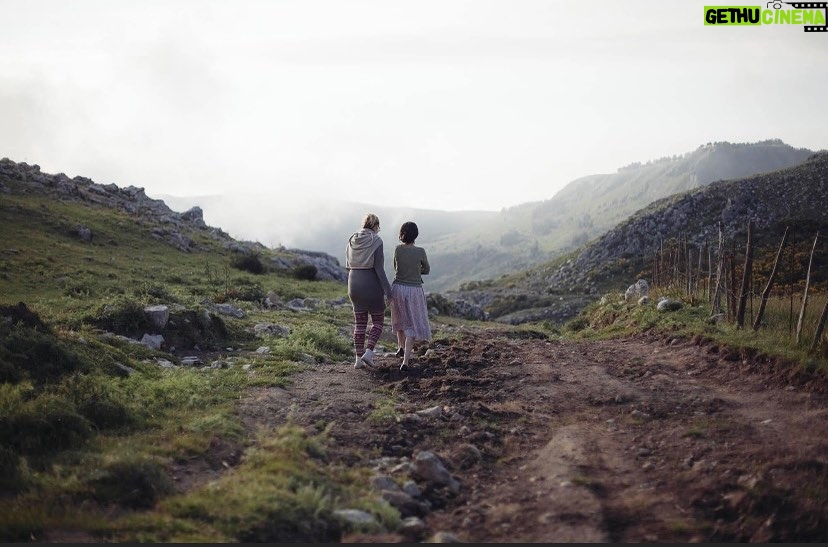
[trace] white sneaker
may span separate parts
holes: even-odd
[[[357,357],[354,364],[354,369],[358,369],[366,367],[365,366],[365,365],[361,358]]]
[[[369,366],[373,366],[374,351],[370,349],[367,349],[361,358],[362,362],[365,364]]]

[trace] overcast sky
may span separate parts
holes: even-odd
[[[0,157],[40,165],[43,172],[86,176],[99,183],[143,187],[150,196],[265,192],[344,199],[384,205],[449,210],[493,210],[552,197],[562,186],[583,175],[612,172],[622,165],[690,151],[709,141],[752,142],[776,137],[795,147],[828,148],[828,33],[804,33],[801,26],[721,27],[703,26],[703,0],[595,0],[588,2],[545,0],[0,0]]]

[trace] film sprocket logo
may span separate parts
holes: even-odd
[[[828,32],[828,26],[825,21],[828,17],[828,2],[793,2],[769,1],[764,8],[760,6],[704,6],[704,26],[748,26],[771,25],[802,25],[805,32]]]

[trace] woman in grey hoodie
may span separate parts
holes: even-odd
[[[372,212],[364,217],[362,228],[350,237],[346,249],[345,267],[348,272],[348,295],[352,303],[354,318],[353,343],[355,352],[355,369],[373,365],[374,349],[383,331],[386,303],[391,298],[391,287],[384,269],[384,255],[382,239],[378,235],[380,224],[378,217]],[[369,333],[367,327],[369,316],[372,324]]]

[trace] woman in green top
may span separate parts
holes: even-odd
[[[424,248],[413,245],[419,234],[417,223],[409,221],[402,224],[398,237],[402,243],[395,248],[393,258],[395,276],[392,286],[391,317],[392,329],[396,334],[399,348],[396,355],[402,357],[401,370],[407,366],[411,357],[413,345],[416,340],[430,340],[432,336],[429,321],[422,276],[430,273],[430,266]]]

